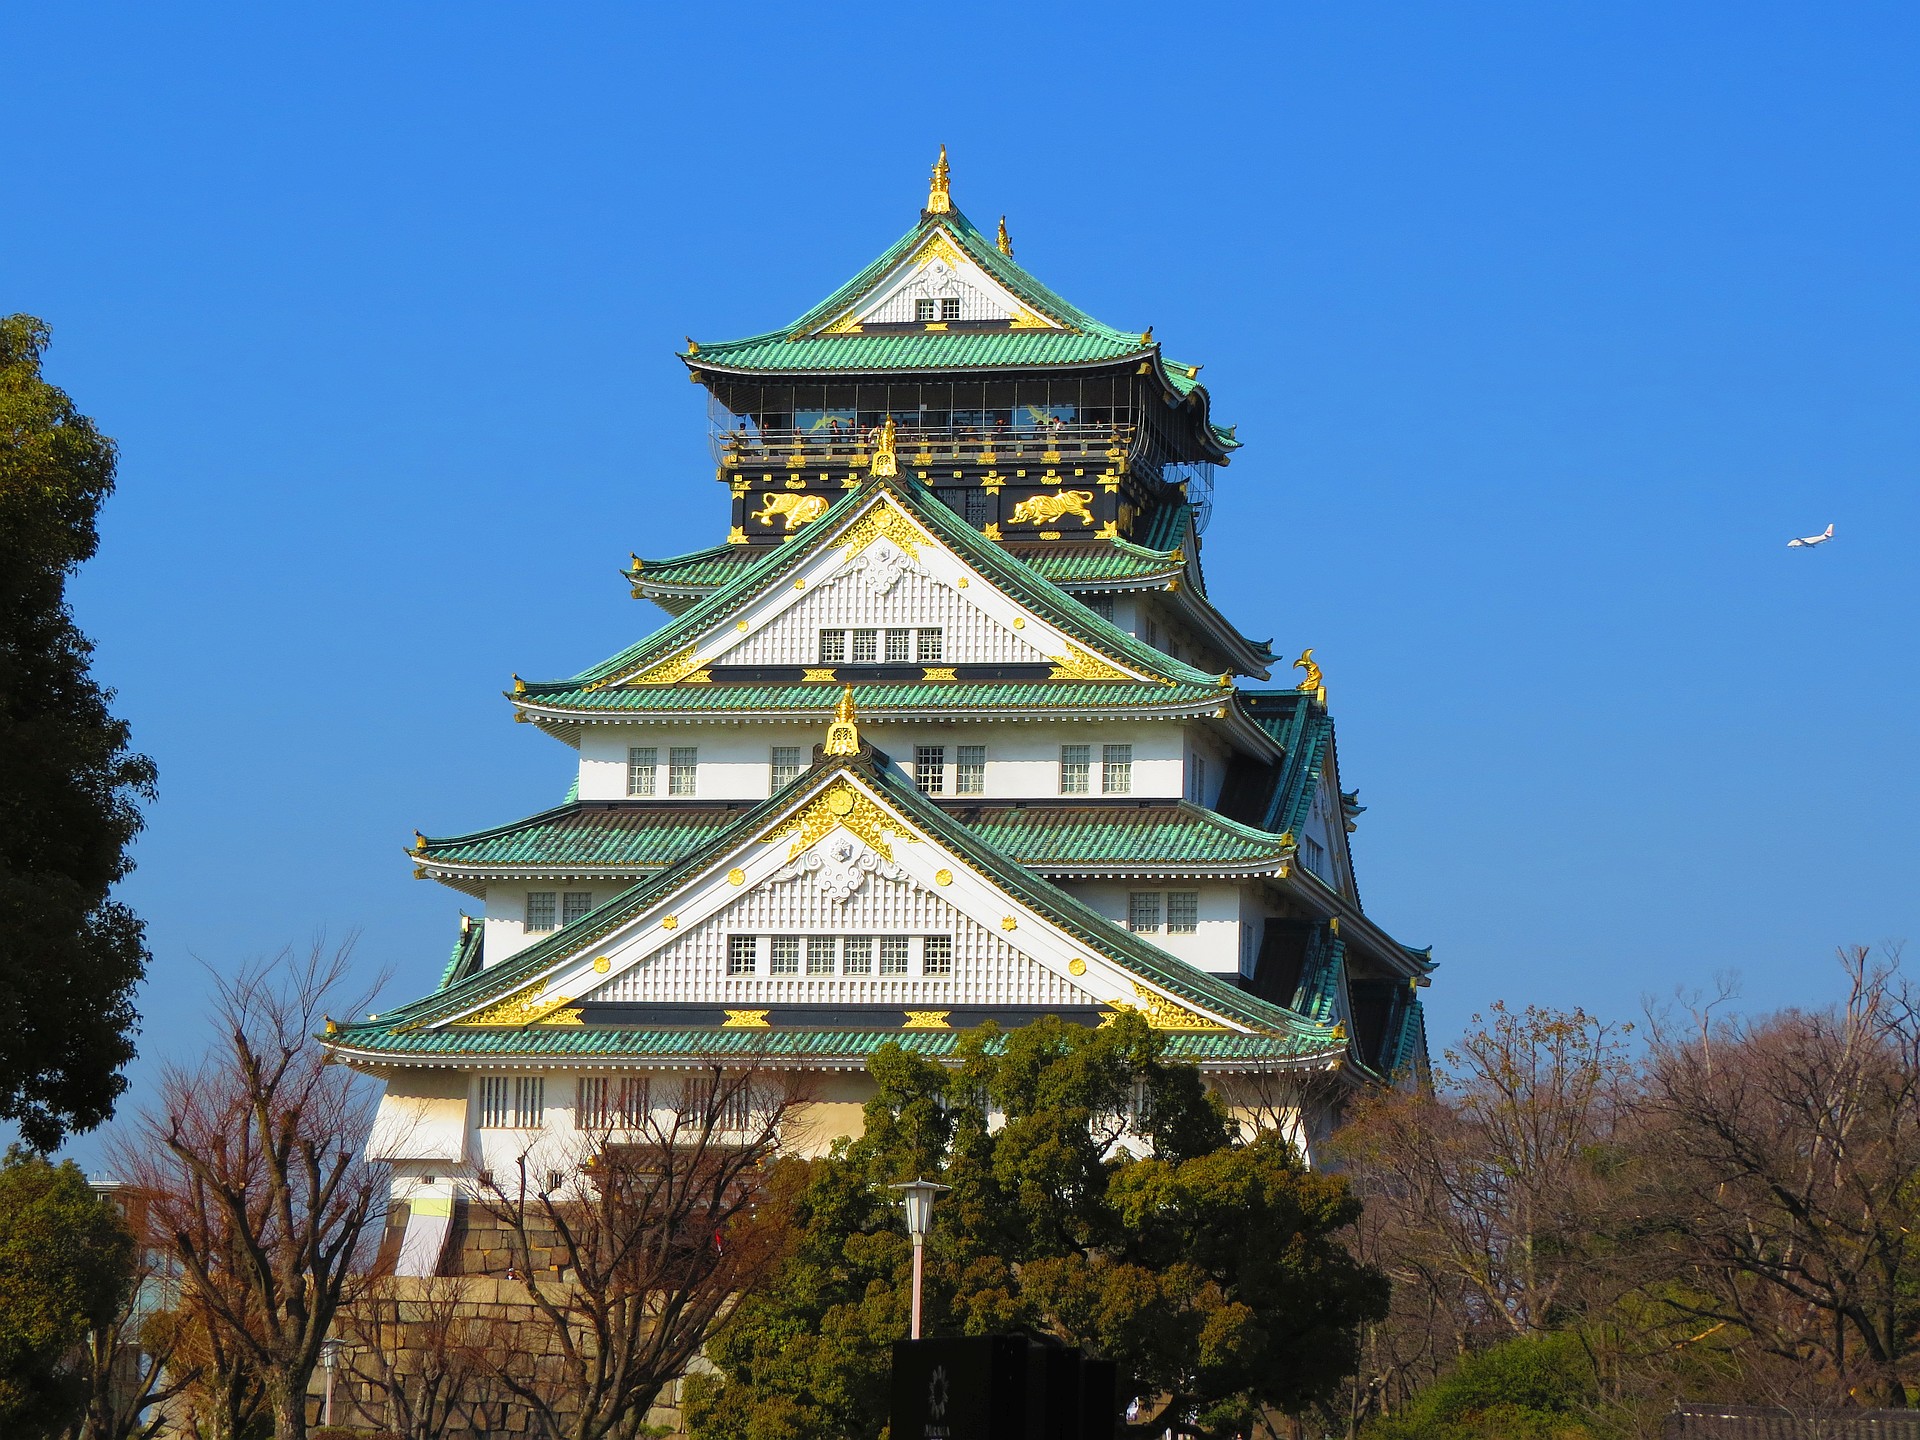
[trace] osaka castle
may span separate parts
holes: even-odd
[[[887,1043],[939,1058],[983,1021],[1016,1028],[1050,1014],[1091,1028],[1134,1010],[1242,1112],[1274,1105],[1309,1152],[1352,1090],[1425,1067],[1421,1001],[1432,959],[1388,935],[1362,911],[1349,842],[1361,807],[1343,784],[1326,686],[1309,649],[1290,671],[1211,602],[1201,560],[1216,472],[1240,455],[1234,429],[1215,420],[1200,365],[1171,360],[1152,331],[1109,327],[1067,301],[1019,264],[1004,221],[989,235],[953,207],[944,150],[917,225],[793,323],[742,340],[689,342],[678,360],[708,403],[718,544],[667,558],[634,558],[624,577],[632,598],[665,611],[629,648],[570,678],[513,681],[512,719],[577,753],[577,782],[557,807],[472,834],[417,837],[408,863],[474,902],[437,986],[399,1009],[328,1030],[333,1057],[382,1077],[387,1088],[375,1147],[411,1208],[406,1250],[417,1258],[455,1210],[465,1174],[510,1169],[536,1132],[584,1134],[671,1098],[695,1077],[759,1066],[808,1073],[807,1147],[859,1129],[868,1058]]]

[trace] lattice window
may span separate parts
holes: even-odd
[[[986,747],[982,745],[964,745],[956,747],[956,763],[955,767],[956,793],[963,795],[977,795],[985,793],[986,763]]]
[[[879,631],[875,629],[857,629],[852,632],[851,662],[858,664],[869,664],[876,663],[879,651]]]
[[[917,788],[924,794],[945,794],[945,746],[915,746],[914,778]]]
[[[658,754],[657,747],[634,747],[628,748],[628,760],[626,792],[629,797],[652,797],[656,794]]]
[[[990,519],[990,497],[984,489],[971,489],[965,492],[964,507],[964,517],[968,524],[978,529],[983,529]]]
[[[849,975],[870,975],[873,971],[874,938],[869,936],[849,936],[843,940],[842,961],[843,973]]]
[[[908,973],[910,942],[906,936],[882,936],[880,940],[879,974],[883,976],[894,975],[904,975]]]
[[[951,976],[953,972],[953,942],[950,936],[927,936],[923,942],[923,959],[922,974],[929,976]]]
[[[1317,840],[1309,836],[1302,836],[1300,843],[1300,855],[1307,868],[1322,878],[1328,878],[1329,871],[1326,848]]]
[[[669,795],[675,797],[693,797],[697,792],[698,747],[684,747],[676,746],[669,749]]]
[[[728,936],[728,947],[726,973],[730,975],[750,975],[756,973],[758,953],[758,936],[736,934]]]
[[[543,891],[539,892],[528,892],[526,896],[525,929],[530,932],[555,930],[556,926],[556,906],[557,892]]]
[[[483,1128],[508,1128],[513,1122],[511,1103],[511,1076],[483,1076],[480,1080],[479,1124]]]
[[[915,661],[919,663],[940,662],[943,657],[943,631],[936,627],[921,627],[915,633]]]
[[[961,300],[957,297],[941,297],[940,302],[940,320],[944,322],[949,321],[957,321],[961,315]]]
[[[1156,933],[1161,929],[1162,897],[1158,892],[1134,892],[1129,894],[1128,928],[1137,933]]]
[[[1107,744],[1102,746],[1102,791],[1107,794],[1130,794],[1132,789],[1132,746],[1128,744]]]
[[[819,631],[818,648],[818,661],[823,666],[844,664],[847,659],[847,631],[843,629],[823,629]]]
[[[930,298],[921,298],[914,301],[914,311],[915,321],[919,323],[929,323],[935,320],[936,305],[934,299]]]
[[[570,924],[585,917],[593,909],[593,897],[591,892],[571,890],[561,893],[561,919],[563,925]]]
[[[1083,744],[1061,746],[1060,779],[1059,789],[1061,794],[1087,794],[1090,788],[1091,746]]]
[[[912,632],[907,629],[888,629],[885,633],[885,661],[890,664],[901,664],[909,662],[911,651]]]
[[[805,752],[802,747],[771,747],[771,793],[777,792],[798,778],[806,767]]]
[[[799,973],[801,937],[790,935],[777,935],[770,938],[770,953],[769,975],[791,975]]]
[[[835,939],[830,936],[809,936],[806,945],[806,973],[810,975],[830,975],[834,973]]]
[[[1166,920],[1168,933],[1197,933],[1199,893],[1188,891],[1167,892],[1166,901]]]
[[[1111,622],[1114,614],[1114,597],[1110,594],[1102,593],[1082,597],[1082,602],[1101,619]]]

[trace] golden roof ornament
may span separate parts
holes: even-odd
[[[1153,344],[1153,329],[1151,325],[1140,335],[1140,341],[1142,345],[1149,345]]]
[[[997,239],[997,248],[1002,255],[1011,258],[1014,254],[1007,227],[1005,214],[999,220]]]
[[[690,357],[699,355],[699,344],[689,335],[685,337],[687,344],[687,349],[685,353]]]
[[[844,688],[835,712],[835,718],[829,726],[823,754],[827,756],[854,756],[860,754],[860,747],[852,687],[849,683]]]
[[[952,212],[949,175],[950,169],[944,144],[940,148],[939,157],[933,168],[928,200],[926,208],[929,214],[947,214]]]
[[[896,449],[896,424],[892,416],[888,414],[883,425],[873,435],[873,451],[870,463],[870,473],[876,476],[887,477],[897,476],[898,472]]]
[[[1296,688],[1300,693],[1311,695],[1324,707],[1326,694],[1321,667],[1312,659],[1314,647],[1308,647],[1294,663],[1292,668],[1304,670],[1304,678]]]

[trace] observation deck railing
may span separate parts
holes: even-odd
[[[1133,439],[1133,425],[1020,424],[1001,427],[896,427],[895,451],[902,468],[960,464],[992,466],[1116,461],[1129,453]],[[713,437],[718,458],[730,467],[783,466],[794,469],[833,463],[866,466],[880,435],[876,428],[822,426],[804,430],[788,429],[717,431]]]

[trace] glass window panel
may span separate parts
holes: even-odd
[[[1157,892],[1136,892],[1129,895],[1129,907],[1128,928],[1137,933],[1154,933],[1160,929],[1162,904],[1161,895]]]
[[[910,943],[907,936],[885,936],[880,938],[880,950],[879,971],[881,975],[904,975],[908,973]]]
[[[656,747],[629,747],[626,793],[630,796],[641,797],[653,797],[656,793],[656,777],[658,754]]]
[[[669,796],[690,797],[696,794],[698,748],[694,747],[671,747],[669,754]]]
[[[1082,745],[1061,746],[1060,785],[1060,794],[1081,794],[1090,793],[1091,745]]]
[[[945,746],[915,746],[914,777],[917,788],[924,794],[945,794]]]
[[[1168,893],[1166,897],[1166,913],[1167,929],[1169,933],[1196,933],[1198,917],[1198,892],[1177,891]]]
[[[852,631],[852,642],[851,657],[852,663],[861,664],[875,663],[878,656],[878,645],[879,631],[870,629]]]
[[[915,660],[920,663],[939,662],[943,659],[943,631],[939,628],[920,628],[915,635]]]
[[[800,936],[773,936],[770,941],[770,956],[769,973],[773,975],[791,975],[799,973],[800,959]]]
[[[525,928],[529,931],[550,931],[556,928],[556,892],[528,892],[526,896],[526,911]]]
[[[806,955],[806,972],[810,975],[831,975],[834,970],[835,940],[830,936],[812,936],[807,938]]]
[[[1131,794],[1131,775],[1132,757],[1130,744],[1107,744],[1102,747],[1102,789],[1105,794]]]
[[[743,975],[755,973],[757,968],[758,937],[750,935],[736,935],[729,936],[727,971],[728,975]]]
[[[842,629],[824,629],[819,632],[819,660],[822,665],[837,665],[847,662],[847,632]]]
[[[873,937],[854,936],[845,938],[843,942],[842,961],[843,973],[850,975],[864,975],[872,973],[874,942]]]
[[[986,747],[982,745],[964,745],[956,747],[956,792],[963,795],[974,795],[983,794],[985,789]]]
[[[888,663],[905,663],[909,661],[912,632],[906,629],[888,629],[886,633],[885,658]]]
[[[771,753],[771,790],[778,791],[799,777],[805,767],[805,752],[802,747],[773,747]]]
[[[593,907],[592,892],[576,891],[569,890],[561,894],[562,911],[561,912],[562,924],[571,924],[585,917]]]
[[[953,942],[950,936],[928,936],[923,942],[923,974],[930,976],[951,976],[953,972]]]

